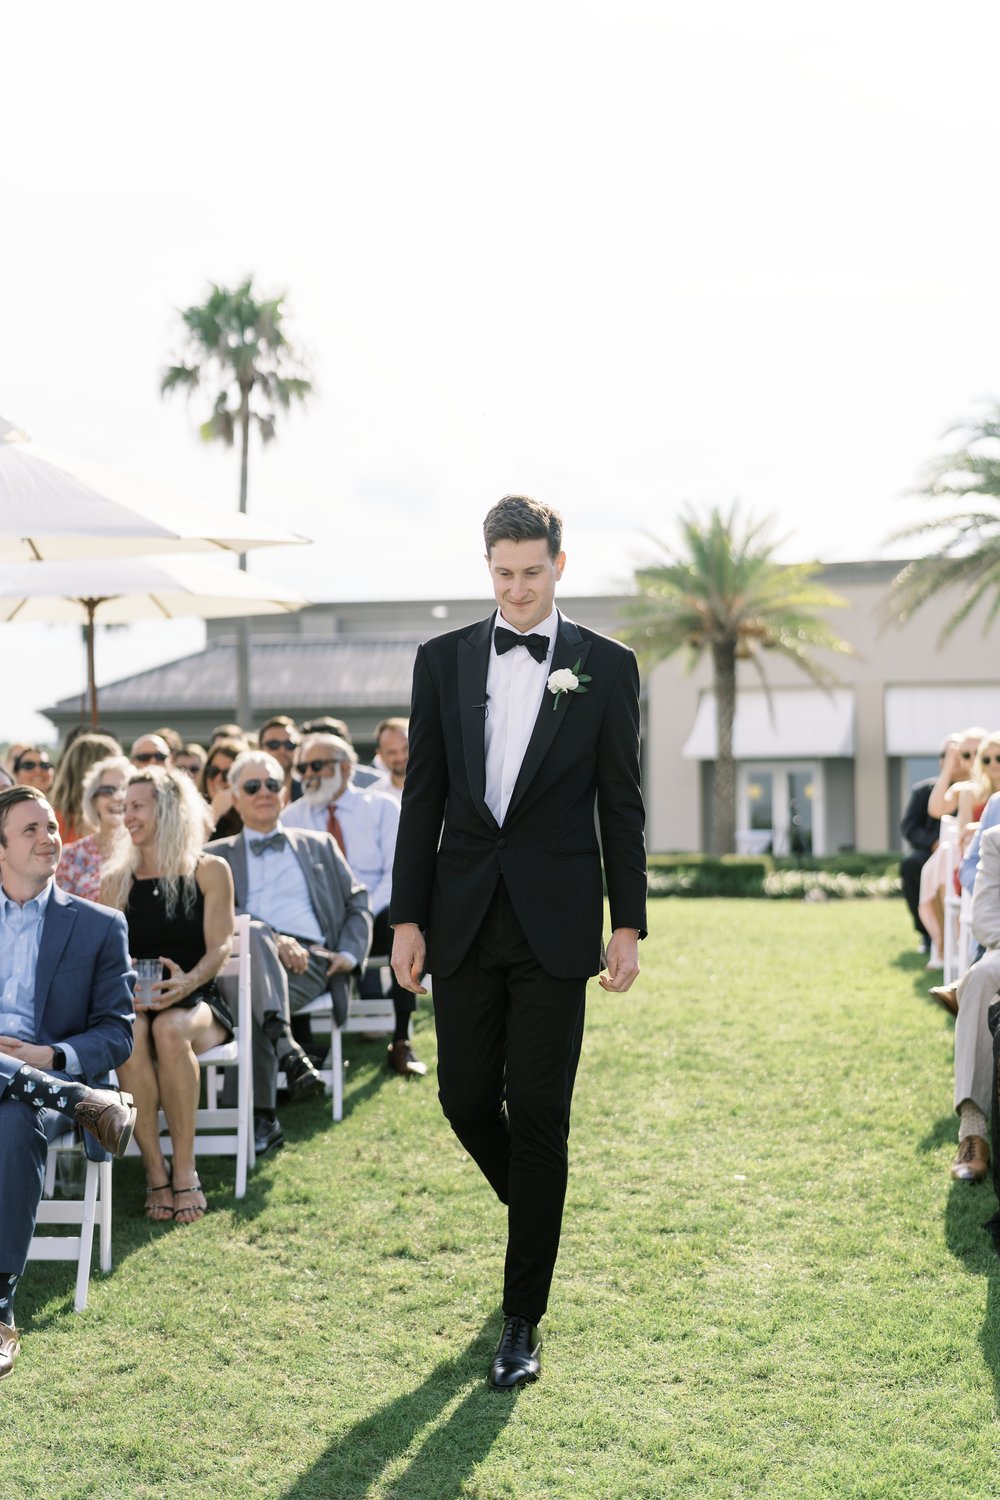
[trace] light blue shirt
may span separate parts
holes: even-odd
[[[959,877],[962,888],[972,894],[974,886],[980,851],[981,836],[987,829],[1000,823],[1000,793],[994,793],[989,799],[981,817],[978,829],[960,866]]]
[[[377,788],[361,789],[350,783],[333,805],[342,830],[345,855],[356,878],[368,890],[370,911],[374,917],[389,905],[393,861],[400,814],[399,805],[392,799],[378,793]],[[280,820],[287,826],[327,832],[327,806],[314,807],[303,797],[283,810]]]
[[[244,827],[243,834],[246,853],[247,875],[246,909],[254,917],[268,924],[277,932],[307,939],[321,944],[323,936],[310,899],[305,876],[295,852],[287,841],[281,849],[270,847],[257,854],[253,853],[252,843],[265,836]],[[280,823],[275,831],[281,832]]]
[[[31,1043],[35,1043],[35,981],[40,943],[45,915],[53,884],[51,879],[38,895],[22,905],[11,899],[0,885],[0,1034]],[[71,1047],[64,1045],[67,1073],[82,1074],[77,1055]]]

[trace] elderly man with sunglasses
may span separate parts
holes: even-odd
[[[172,763],[171,751],[165,740],[157,734],[153,733],[140,736],[133,744],[128,758],[137,769],[144,769],[152,765],[168,765]]]
[[[356,875],[368,890],[373,924],[373,952],[388,955],[392,944],[388,918],[393,866],[400,813],[399,804],[379,791],[379,782],[364,788],[354,783],[357,755],[352,745],[339,736],[328,734],[307,737],[302,744],[298,764],[304,787],[302,799],[282,813],[283,826],[326,832],[335,839]],[[395,1011],[395,1027],[387,1058],[389,1068],[405,1077],[422,1077],[428,1069],[415,1055],[410,1038],[410,1025],[416,1002],[415,995],[405,990],[394,977],[389,988]]]
[[[275,1112],[278,1063],[284,1069],[293,1100],[323,1089],[322,1080],[290,1033],[289,1016],[326,991],[330,993],[338,1022],[346,1019],[349,975],[363,969],[371,943],[371,922],[366,891],[353,874],[335,841],[328,834],[283,828],[279,818],[286,798],[281,764],[261,749],[247,749],[235,759],[228,775],[234,806],[244,821],[241,834],[211,842],[206,848],[226,860],[233,872],[236,912],[251,914],[255,1148],[261,1154],[283,1143],[283,1134]]]

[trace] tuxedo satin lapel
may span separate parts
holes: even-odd
[[[53,886],[47,905],[40,942],[36,969],[34,1001],[35,1007],[36,1027],[40,1032],[42,1019],[52,982],[76,921],[77,911],[64,892]]]
[[[564,693],[558,703],[546,687],[531,735],[513,791],[505,820],[513,813],[544,761],[558,733],[572,710],[574,693]],[[574,623],[561,617],[560,625],[554,648],[550,673],[565,668],[573,668],[579,663],[583,671],[590,649],[590,641],[585,641]]]
[[[457,655],[457,682],[465,764],[472,798],[477,810],[492,829],[496,827],[495,819],[485,803],[485,719],[486,689],[492,634],[493,616],[475,626],[471,633],[459,640]]]

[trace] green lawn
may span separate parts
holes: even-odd
[[[595,988],[576,1096],[569,1200],[540,1383],[514,1399],[489,1395],[482,1382],[498,1327],[503,1213],[445,1128],[431,1080],[410,1084],[384,1074],[378,1045],[350,1045],[346,1120],[334,1127],[320,1103],[282,1111],[288,1146],[260,1167],[242,1204],[233,1202],[229,1164],[204,1161],[212,1213],[197,1227],[160,1229],[141,1219],[142,1169],[132,1160],[115,1169],[115,1267],[110,1279],[94,1278],[87,1313],[73,1315],[71,1266],[30,1264],[18,1299],[25,1346],[14,1377],[0,1390],[0,1497],[398,1497],[402,1500],[795,1496],[864,1500],[997,1495],[1000,1263],[980,1225],[995,1207],[992,1190],[950,1184],[952,1021],[929,1002],[902,903],[657,902],[638,988],[617,1000]],[[433,1031],[423,1008],[418,1052],[433,1062]]]

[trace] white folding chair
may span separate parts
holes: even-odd
[[[391,998],[385,995],[368,999],[357,996],[356,985],[352,984],[347,1017],[343,1025],[338,1027],[334,1021],[331,996],[325,994],[306,1004],[296,1014],[308,1017],[312,1024],[319,1022],[318,1030],[322,1033],[329,1027],[330,1047],[323,1066],[319,1070],[332,1099],[332,1120],[339,1123],[343,1117],[343,1063],[342,1034],[365,1032],[392,1034],[395,1027],[395,1009]],[[368,970],[379,969],[384,992],[392,978],[388,955],[369,959]]]
[[[944,901],[943,985],[955,984],[968,965],[968,944],[961,941],[962,909],[962,897],[955,889],[955,880],[961,859],[957,818],[950,816],[941,818],[940,842],[946,849],[945,869],[946,873]]]
[[[35,1260],[75,1260],[77,1264],[74,1310],[81,1313],[87,1305],[95,1225],[100,1228],[99,1259],[101,1272],[108,1273],[111,1267],[112,1190],[110,1161],[94,1162],[85,1157],[82,1145],[74,1133],[70,1132],[55,1140],[49,1147],[43,1193],[36,1219],[36,1231],[30,1243],[28,1257]],[[83,1198],[55,1198],[57,1167],[60,1155],[80,1158],[86,1163]],[[77,1233],[38,1234],[38,1225],[76,1226]]]
[[[206,1104],[196,1112],[195,1154],[199,1156],[236,1156],[235,1197],[245,1197],[248,1171],[255,1166],[253,1127],[251,972],[250,964],[249,915],[236,917],[231,955],[218,977],[238,979],[237,1007],[234,1039],[199,1054],[198,1060],[205,1074]],[[219,1102],[223,1081],[220,1072],[235,1067],[237,1079],[237,1103],[235,1107],[221,1106]],[[170,1155],[171,1145],[163,1110],[159,1114],[160,1146],[165,1155]],[[138,1148],[133,1140],[126,1154],[138,1155]]]

